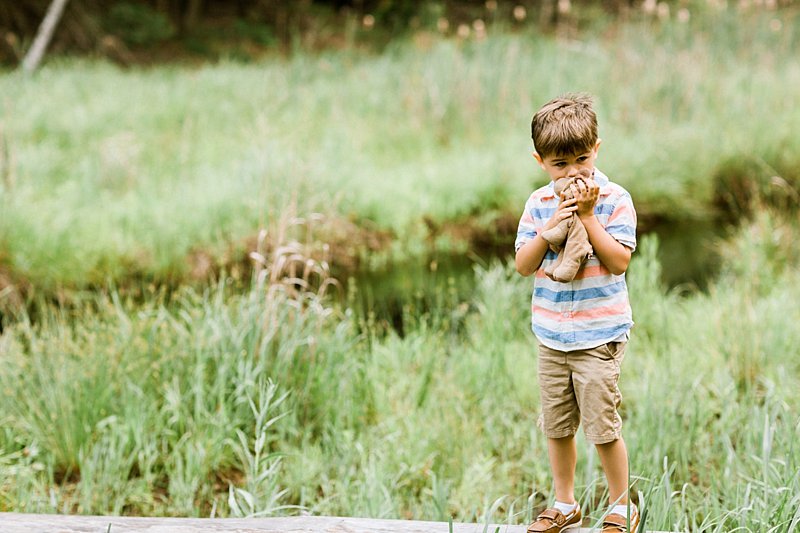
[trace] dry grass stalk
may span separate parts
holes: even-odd
[[[258,284],[266,286],[269,296],[277,291],[284,292],[291,300],[310,302],[324,299],[331,287],[340,288],[340,283],[331,275],[330,262],[330,246],[315,237],[315,227],[325,222],[325,215],[313,213],[307,217],[295,216],[296,207],[292,206],[268,229],[263,229],[259,232],[256,249],[248,255],[253,260]]]

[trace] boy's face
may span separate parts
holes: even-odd
[[[576,177],[580,175],[586,175],[588,169],[590,176],[594,168],[595,160],[596,160],[601,140],[598,139],[593,149],[586,152],[567,154],[550,155],[543,157],[535,152],[533,154],[540,166],[550,177],[554,182],[562,178],[569,178]]]

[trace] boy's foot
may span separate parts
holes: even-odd
[[[628,523],[626,516],[614,513],[607,515],[605,519],[604,519],[602,531],[604,533],[637,533],[640,520],[638,510],[635,506],[631,506],[630,517],[630,530],[627,525]]]
[[[539,514],[534,522],[528,526],[527,533],[559,533],[567,529],[580,527],[581,521],[581,513],[580,508],[577,504],[572,512],[565,515],[556,508],[549,508]]]

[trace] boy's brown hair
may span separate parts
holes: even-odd
[[[595,148],[598,137],[596,115],[592,107],[592,98],[586,93],[568,93],[552,100],[544,105],[533,117],[531,125],[531,134],[535,150],[542,158],[554,155],[568,155],[587,152]]]

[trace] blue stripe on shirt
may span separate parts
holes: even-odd
[[[610,225],[605,228],[609,234],[623,234],[628,236],[635,237],[635,230],[632,226],[628,225]]]
[[[557,332],[543,327],[537,324],[533,324],[533,331],[538,336],[554,340],[560,343],[566,344],[616,338],[620,336],[630,329],[632,323],[625,323],[607,328],[602,328],[579,331],[575,331]]]
[[[609,215],[615,210],[615,205],[608,203],[602,202],[604,203],[598,203],[595,207],[594,211],[595,215]]]
[[[554,252],[548,247],[545,254],[543,258],[543,260],[556,260],[558,257],[558,253]]]
[[[544,299],[556,303],[585,300],[610,296],[626,291],[626,285],[624,281],[614,283],[599,287],[575,290],[555,291],[540,287],[534,288],[534,297]]]
[[[535,219],[546,221],[550,219],[555,213],[558,207],[537,207],[529,210],[529,214]],[[594,215],[609,215],[613,212],[615,207],[613,204],[602,202],[598,202],[594,210]]]
[[[549,220],[553,215],[556,211],[556,207],[549,208],[547,207],[539,207],[530,209],[529,213],[534,220],[538,219],[544,221]]]

